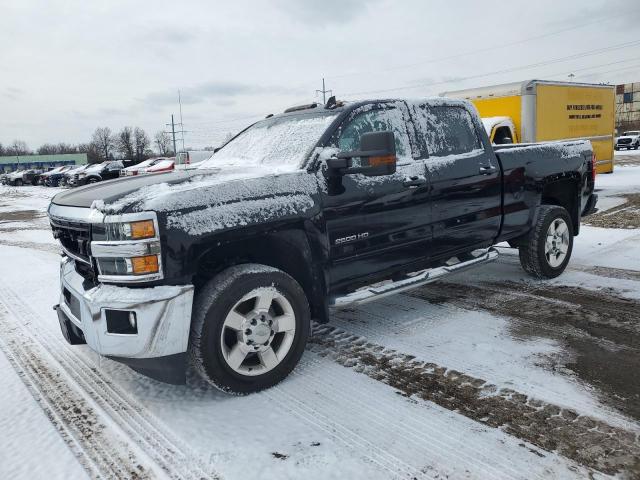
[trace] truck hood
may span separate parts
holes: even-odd
[[[84,207],[90,208],[95,201],[100,201],[103,203],[112,203],[144,187],[156,184],[165,183],[173,184],[183,182],[191,176],[185,172],[181,172],[174,174],[165,174],[142,176],[125,177],[117,179],[89,185],[66,191],[58,194],[52,199],[52,203],[63,206]]]
[[[196,215],[199,219],[211,217],[211,211],[233,213],[234,218],[242,220],[249,209],[287,210],[292,214],[300,211],[299,204],[312,205],[311,197],[318,193],[318,183],[316,175],[302,170],[287,171],[282,173],[273,173],[273,168],[249,167],[227,167],[214,170],[183,170],[165,174],[155,174],[125,177],[66,191],[55,196],[52,201],[57,205],[95,208],[106,214],[116,214],[140,211],[154,211],[185,220],[193,220]]]

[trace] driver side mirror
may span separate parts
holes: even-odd
[[[329,169],[329,174],[334,177],[349,174],[361,173],[367,176],[378,176],[389,175],[395,173],[397,161],[395,143],[395,134],[391,131],[367,132],[360,137],[360,150],[348,152],[340,152],[334,157],[327,159],[327,165]],[[353,167],[353,158],[361,158],[361,166]]]

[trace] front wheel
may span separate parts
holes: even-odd
[[[553,205],[543,205],[539,208],[537,220],[532,229],[519,247],[519,256],[521,265],[526,272],[537,278],[554,278],[560,275],[565,269],[571,256],[573,245],[573,231],[571,219],[566,209],[562,207]]]
[[[197,293],[194,303],[189,350],[192,363],[200,375],[214,386],[229,393],[244,394],[255,392],[276,385],[289,374],[298,362],[304,350],[310,330],[310,315],[308,302],[303,290],[295,280],[283,271],[267,266],[255,264],[242,264],[226,269],[211,280]]]

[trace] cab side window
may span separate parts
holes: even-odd
[[[414,110],[424,136],[423,148],[426,147],[429,156],[442,156],[463,154],[482,148],[471,116],[466,109],[459,107],[419,105]]]
[[[406,125],[401,111],[395,108],[380,108],[358,113],[345,124],[341,127],[337,141],[338,148],[342,151],[354,151],[360,149],[360,136],[365,133],[381,131],[393,131],[395,135],[396,153],[398,159],[411,160],[411,150],[409,138]]]

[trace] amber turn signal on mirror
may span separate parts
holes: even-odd
[[[369,157],[369,166],[377,166],[392,165],[396,163],[397,159],[395,155],[388,155],[386,156],[375,156]]]

